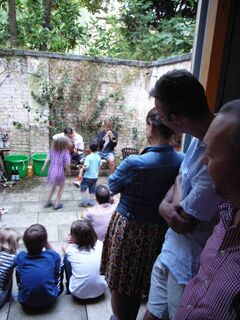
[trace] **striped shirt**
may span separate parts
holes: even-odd
[[[236,209],[232,206],[230,202],[222,200],[219,206],[221,218],[219,224],[215,227],[213,235],[209,239],[202,253],[200,261],[200,268],[197,274],[189,283],[186,287],[181,302],[174,319],[177,320],[208,320],[216,319],[227,320],[240,319],[240,222],[236,225],[232,225],[232,221],[233,215]]]
[[[5,289],[6,285],[8,285],[10,278],[11,280],[13,270],[14,268],[14,261],[15,255],[4,251],[3,251],[1,252],[0,253],[0,292]]]

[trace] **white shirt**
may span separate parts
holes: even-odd
[[[83,299],[95,298],[103,294],[107,286],[106,282],[103,276],[99,274],[100,265],[102,250],[102,242],[98,240],[96,243],[95,248],[88,251],[84,250],[80,250],[76,244],[71,244],[68,248],[66,254],[67,254],[67,258],[71,265],[72,271],[72,275],[70,279],[69,288],[72,295],[78,298]]]
[[[74,145],[74,147],[75,149],[84,150],[84,144],[83,139],[81,135],[75,132],[73,132],[73,134],[70,140],[71,140]],[[59,134],[55,134],[53,137],[54,140],[59,138],[65,136],[64,133],[57,133]]]

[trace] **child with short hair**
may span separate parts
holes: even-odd
[[[16,252],[19,246],[19,242],[21,235],[13,229],[7,228],[0,230],[0,308],[3,306],[5,302],[9,300],[11,296],[12,286],[12,276],[14,268],[14,261],[16,254]]]
[[[63,208],[63,206],[60,202],[64,189],[65,178],[64,177],[64,170],[67,170],[70,175],[70,167],[71,157],[69,151],[69,146],[71,145],[71,141],[67,137],[63,136],[53,140],[51,145],[51,149],[42,169],[43,173],[47,165],[50,161],[50,165],[48,173],[48,184],[51,185],[51,189],[49,195],[47,203],[44,207],[47,208],[53,205],[51,201],[52,197],[57,186],[59,186],[57,197],[55,203],[53,207],[56,210]]]
[[[80,206],[85,207],[90,206],[94,206],[95,202],[94,200],[96,187],[96,183],[98,178],[99,172],[100,166],[101,168],[102,162],[100,157],[97,153],[98,147],[98,145],[96,141],[92,141],[89,146],[90,150],[90,155],[86,156],[86,158],[83,167],[84,172],[85,172],[82,180],[80,185],[80,189],[82,197],[82,201],[80,205]],[[88,188],[89,192],[90,198],[90,200],[88,201],[86,192]]]
[[[63,289],[62,283],[63,265],[60,255],[51,249],[51,247],[47,240],[47,232],[44,226],[39,224],[35,224],[27,228],[23,236],[23,240],[28,252],[23,251],[18,254],[15,261],[18,287],[19,290],[18,295],[18,301],[24,307],[28,309],[38,309],[47,307],[51,305],[56,301],[58,296],[62,293]]]
[[[62,247],[65,254],[64,261],[67,283],[66,282],[67,290],[75,297],[81,299],[92,299],[101,296],[104,292],[107,286],[104,277],[99,274],[100,265],[102,250],[102,241],[97,240],[97,236],[92,226],[88,221],[78,220],[72,223],[70,233],[71,244],[66,248]]]

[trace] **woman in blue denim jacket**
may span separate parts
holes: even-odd
[[[174,132],[163,124],[158,117],[156,109],[152,108],[149,112],[146,118],[146,135],[150,146],[144,149],[140,155],[133,155],[126,158],[109,178],[109,185],[110,189],[113,194],[121,193],[120,201],[111,219],[104,243],[101,267],[101,273],[106,275],[105,276],[111,291],[111,299],[114,315],[111,319],[126,320],[131,320],[136,319],[141,300],[142,295],[147,295],[150,284],[150,277],[153,264],[161,249],[167,227],[165,222],[158,213],[158,206],[168,190],[173,184],[183,158],[183,154],[175,151],[170,143],[172,137]]]

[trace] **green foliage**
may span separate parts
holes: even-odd
[[[44,25],[45,8],[43,0],[16,0],[17,21],[20,47],[27,49],[45,50],[59,52],[68,52],[78,47],[86,54],[94,56],[107,56],[116,58],[142,60],[154,60],[188,52],[192,49],[197,4],[197,0],[164,0],[160,1],[150,0],[123,0],[119,1],[121,5],[118,14],[111,14],[112,1],[100,0],[52,0],[52,5],[49,28]],[[9,47],[9,40],[7,6],[7,0],[0,0],[0,46]]]
[[[142,60],[154,60],[188,52],[192,49],[195,23],[195,18],[197,6],[197,0],[182,1],[178,0],[167,1],[123,0],[120,15],[120,17],[110,16],[106,18],[106,22],[104,25],[96,20],[92,20],[89,25],[90,34],[88,42],[85,48],[88,54],[96,56],[109,56],[119,58]]]
[[[39,50],[45,43],[48,51],[65,52],[76,47],[77,43],[83,39],[85,35],[85,27],[81,24],[80,13],[80,8],[79,1],[75,0],[70,1],[54,0],[52,2],[52,8],[49,28],[44,28],[44,7],[43,5],[44,1],[40,0],[18,0],[16,3],[17,18],[19,38],[20,47],[28,49],[34,49]],[[9,45],[8,23],[7,16],[7,9],[5,3],[1,7],[1,12],[0,17],[2,18],[0,24],[2,24],[0,35],[0,41],[5,47]]]

